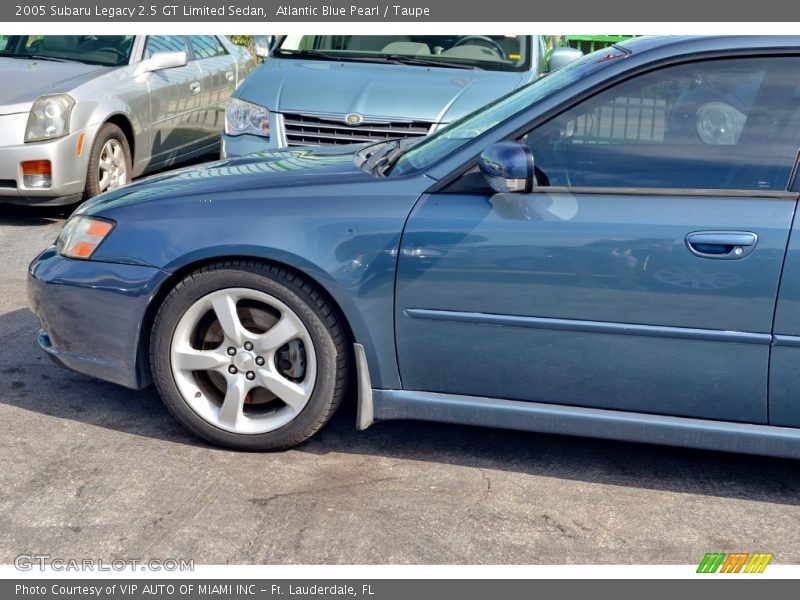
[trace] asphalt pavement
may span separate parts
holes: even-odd
[[[60,558],[193,559],[196,564],[387,563],[458,564],[697,564],[708,551],[772,552],[775,563],[800,563],[800,462],[576,438],[413,422],[382,422],[363,432],[355,432],[355,409],[352,400],[317,437],[296,449],[276,454],[240,453],[213,448],[194,438],[171,418],[153,390],[133,391],[73,373],[51,362],[36,345],[37,319],[26,309],[25,270],[30,260],[56,237],[66,215],[55,209],[23,209],[0,205],[0,563],[11,563],[19,554],[47,554]]]

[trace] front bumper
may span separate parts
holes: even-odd
[[[78,153],[80,135],[86,131],[78,131],[64,137],[48,141],[24,144],[16,135],[12,141],[7,135],[2,136],[0,147],[0,203],[51,205],[69,204],[80,199],[84,191],[90,150],[89,137],[87,134],[80,157]],[[47,188],[25,188],[20,163],[28,160],[50,160],[52,167],[52,177],[51,186]],[[0,116],[0,127],[13,131],[24,131],[27,114]]]
[[[39,336],[39,343],[50,356],[70,369],[131,388],[139,389],[150,384],[145,349],[141,348],[144,322],[148,307],[160,285],[166,280],[169,274],[159,269],[145,266],[74,260],[59,256],[51,246],[37,257],[29,267],[28,288],[29,306],[41,322],[42,330]]]

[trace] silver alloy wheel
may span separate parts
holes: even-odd
[[[103,192],[125,185],[128,181],[128,167],[124,149],[118,140],[112,138],[105,143],[100,153],[98,167],[99,171],[98,182],[98,191]]]
[[[276,430],[293,420],[306,406],[312,394],[316,378],[316,358],[311,336],[300,318],[285,304],[269,294],[248,288],[229,288],[210,293],[196,301],[182,316],[173,333],[170,349],[171,370],[178,389],[186,403],[202,418],[220,429],[239,434],[260,434]],[[294,357],[302,348],[303,368],[293,376],[279,365],[289,346],[294,346]],[[271,325],[266,328],[243,324],[242,316],[247,310],[274,315]],[[209,331],[209,323],[223,341],[211,349],[198,349],[198,335],[204,328]],[[240,308],[245,303],[249,309]]]

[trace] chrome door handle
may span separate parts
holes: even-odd
[[[743,258],[748,255],[755,249],[758,239],[756,233],[741,231],[702,231],[687,234],[685,241],[687,247],[691,253],[698,257],[725,260],[731,260]]]
[[[229,71],[225,73],[225,75],[226,79],[230,81],[234,81],[235,77],[235,75],[233,71]]]
[[[201,88],[201,84],[198,82],[192,82],[189,87],[192,92],[195,93],[199,92]]]

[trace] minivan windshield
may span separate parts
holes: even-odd
[[[95,35],[14,35],[8,36],[4,44],[0,42],[0,56],[16,58],[27,58],[60,62],[76,62],[106,66],[118,66],[128,64],[135,36]]]
[[[331,60],[363,62],[381,62],[389,64],[412,64],[430,67],[454,67],[501,71],[524,71],[529,69],[531,36],[475,35],[288,35],[280,39],[272,53],[273,57],[289,57],[322,60]]]
[[[392,175],[400,175],[427,168],[510,117],[532,106],[548,96],[563,89],[596,70],[611,57],[625,55],[621,50],[607,49],[602,51],[604,57],[598,60],[598,52],[583,57],[561,69],[541,78],[498,99],[416,143],[399,157],[391,170]]]

